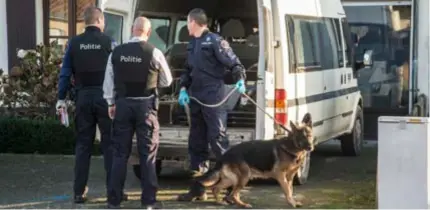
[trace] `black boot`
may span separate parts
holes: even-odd
[[[78,204],[82,204],[86,202],[87,200],[87,199],[86,195],[88,191],[88,187],[86,186],[82,195],[76,195],[75,193],[74,198],[74,203]]]
[[[124,193],[122,195],[122,201],[128,201],[128,195]]]
[[[200,183],[196,182],[194,182],[190,188],[189,192],[182,194],[177,197],[177,201],[187,202],[191,202],[196,200],[205,201],[207,200],[207,194],[205,193],[205,189]]]
[[[80,196],[74,196],[74,203],[78,204],[82,204],[86,202],[87,201],[87,197],[82,195],[78,195]]]
[[[116,205],[110,204],[108,202],[107,209],[120,209],[120,205]]]

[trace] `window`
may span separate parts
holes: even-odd
[[[48,15],[49,21],[47,25],[49,26],[48,31],[49,42],[58,41],[58,44],[64,49],[66,43],[68,39],[70,30],[69,25],[69,2],[66,0],[49,0],[49,11]]]
[[[289,43],[293,52],[290,59],[294,66],[293,71],[304,71],[302,70],[310,71],[315,70],[339,68],[339,55],[338,51],[339,43],[337,39],[338,34],[331,18],[316,18],[291,16],[287,16],[286,19],[288,26]]]
[[[183,27],[187,27],[187,20],[178,20],[176,27],[175,34],[174,44],[179,43],[181,42],[179,36],[180,36],[180,32]]]
[[[345,18],[342,18],[342,26],[343,34],[345,42],[345,52],[346,56],[345,59],[346,67],[351,67],[354,60],[354,55],[352,50],[355,43],[353,41],[353,36],[354,36],[351,32],[348,23]]]
[[[337,34],[336,38],[337,42],[337,49],[339,61],[339,65],[340,67],[344,67],[344,57],[343,46],[344,44],[346,48],[345,52],[348,49],[346,43],[344,43],[344,35],[341,29],[340,23],[339,19],[332,19],[332,21],[334,25],[336,34]],[[348,52],[346,52],[347,57],[346,58],[347,64],[348,62]]]
[[[337,40],[337,36],[336,32],[335,27],[332,21],[334,19],[330,18],[323,18],[318,21],[321,47],[321,57],[322,57],[321,61],[321,65],[322,69],[332,69],[339,68],[338,44]]]
[[[294,51],[295,58],[294,62],[297,69],[301,69],[302,70],[307,69],[311,69],[320,68],[320,60],[318,30],[317,24],[311,20],[305,19],[292,18],[289,22],[291,31],[290,35],[294,41],[292,42]]]
[[[153,30],[148,41],[152,44],[157,48],[164,52],[166,50],[168,42],[169,29],[170,25],[170,21],[169,19],[157,18],[149,18]]]
[[[105,20],[105,27],[104,32],[108,35],[114,40],[118,43],[122,43],[123,38],[122,37],[123,20],[123,16],[122,15],[118,15],[107,12],[104,12]]]
[[[96,0],[44,0],[44,25],[49,27],[45,27],[44,32],[45,35],[44,40],[45,43],[49,43],[53,41],[57,40],[60,46],[64,49],[67,42],[69,38],[73,36],[82,32],[84,28],[83,12],[87,6],[96,5]]]
[[[84,12],[87,7],[96,5],[96,1],[94,0],[75,0],[76,2],[76,10],[75,15],[76,21],[76,34],[80,34],[84,32],[85,31]],[[72,21],[72,25],[75,25],[73,22]]]

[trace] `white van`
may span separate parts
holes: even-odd
[[[299,1],[275,0],[214,0],[210,1],[192,0],[127,0],[132,4],[127,21],[123,25],[128,36],[133,18],[140,15],[148,17],[152,21],[153,33],[149,41],[157,47],[165,52],[174,75],[177,79],[182,72],[186,56],[186,44],[190,40],[186,26],[186,15],[193,8],[204,8],[210,19],[210,28],[230,42],[232,48],[247,69],[247,88],[260,107],[287,126],[289,120],[300,121],[306,113],[310,113],[313,119],[314,133],[318,144],[331,139],[341,139],[341,148],[345,155],[359,155],[363,144],[363,104],[362,97],[357,87],[357,67],[363,67],[363,61],[355,61],[351,36],[342,5],[340,0],[303,0]],[[179,89],[177,81],[171,87],[160,90],[161,101],[159,115],[161,129],[157,168],[160,173],[163,160],[188,161],[188,146],[187,142],[189,130],[185,114],[176,101]],[[245,141],[271,139],[286,134],[275,122],[249,102],[239,100],[228,118],[228,133],[231,145]],[[296,178],[296,183],[301,184],[305,183],[308,176],[310,161],[310,154]],[[135,174],[140,177],[138,153],[135,145],[129,162],[134,166]],[[125,2],[118,0],[107,0],[104,11],[117,10],[114,1]],[[371,65],[371,52],[361,52],[366,60],[366,65]]]

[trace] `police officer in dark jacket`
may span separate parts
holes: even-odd
[[[108,208],[118,208],[121,202],[121,193],[123,190],[126,176],[127,162],[131,151],[133,135],[136,131],[138,149],[140,157],[140,164],[142,173],[141,182],[142,191],[141,200],[142,207],[150,209],[155,207],[154,205],[158,206],[156,202],[156,196],[158,184],[155,166],[157,150],[158,150],[159,126],[157,115],[157,95],[156,91],[157,87],[166,87],[170,85],[172,81],[172,76],[165,58],[162,52],[147,42],[151,31],[151,25],[149,20],[144,17],[137,17],[133,26],[133,37],[128,43],[120,45],[114,49],[108,60],[103,88],[104,92],[104,97],[107,101],[109,105],[109,114],[113,121],[113,162],[111,178],[109,185],[108,200]]]
[[[110,37],[102,33],[104,26],[104,17],[102,12],[99,8],[93,7],[89,7],[84,12],[84,18],[86,26],[85,32],[71,39],[68,43],[64,57],[59,79],[58,101],[56,107],[59,110],[66,107],[65,98],[73,75],[77,94],[75,103],[76,107],[76,111],[75,122],[77,134],[75,153],[74,201],[77,203],[82,203],[86,201],[87,186],[92,148],[96,133],[97,123],[101,133],[101,140],[102,150],[104,157],[104,165],[106,172],[106,180],[109,180],[110,169],[112,164],[112,157],[110,149],[111,121],[107,113],[108,107],[106,102],[103,98],[102,86],[108,57],[116,43]],[[128,199],[124,194],[123,199]]]
[[[227,110],[222,107],[211,108],[200,105],[194,101],[190,101],[187,91],[193,96],[205,104],[217,104],[225,97],[224,92],[224,77],[226,70],[230,71],[234,79],[237,81],[236,86],[241,93],[245,93],[245,69],[230,47],[228,42],[224,40],[220,36],[209,31],[207,27],[207,17],[205,13],[202,9],[193,9],[188,15],[187,25],[190,34],[193,38],[190,42],[187,49],[188,51],[187,70],[181,77],[181,90],[179,96],[179,104],[182,105],[190,103],[191,121],[191,125],[189,137],[189,144],[190,166],[192,171],[196,174],[200,174],[208,171],[209,144],[217,159],[221,156],[229,146],[229,144],[226,134]],[[188,193],[180,195],[178,201],[191,201],[196,199],[205,200],[206,196],[203,186],[197,183],[193,183]]]

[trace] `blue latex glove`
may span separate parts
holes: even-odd
[[[179,96],[178,101],[181,106],[184,106],[185,104],[189,104],[190,100],[189,96],[185,89],[182,89],[179,94]]]
[[[243,79],[239,80],[236,84],[236,88],[238,91],[238,92],[242,94],[245,93],[246,89],[245,84]]]

